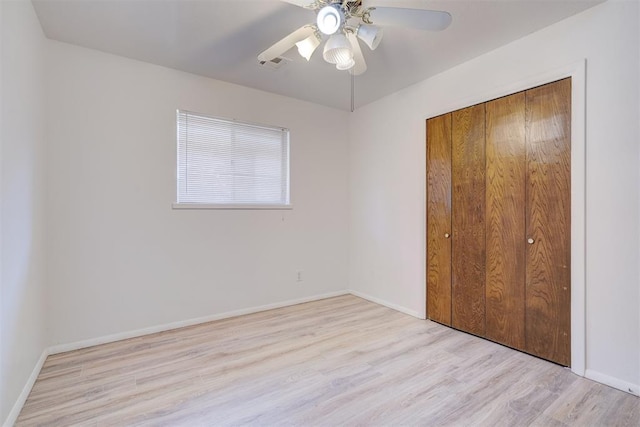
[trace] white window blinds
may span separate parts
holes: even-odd
[[[257,125],[219,118],[209,117],[200,114],[178,110],[177,115],[177,142],[178,146],[177,167],[177,204],[254,205],[268,205],[285,206],[289,205],[289,133],[287,129]]]

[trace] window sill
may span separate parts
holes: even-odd
[[[202,210],[274,210],[292,210],[294,205],[279,205],[245,204],[218,204],[196,203],[172,203],[172,209]]]

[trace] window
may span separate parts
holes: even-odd
[[[200,114],[177,110],[177,207],[246,208],[286,208],[290,206],[289,187],[289,133],[287,129],[252,124],[226,119],[205,116]]]

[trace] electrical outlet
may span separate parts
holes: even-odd
[[[298,272],[297,270],[297,274],[296,278],[297,277],[296,281],[298,282],[302,282],[303,280],[303,273],[300,269]]]

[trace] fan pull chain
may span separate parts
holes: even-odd
[[[354,112],[354,103],[355,105],[354,98],[354,79],[355,77],[353,73],[350,73],[351,79],[351,112]]]

